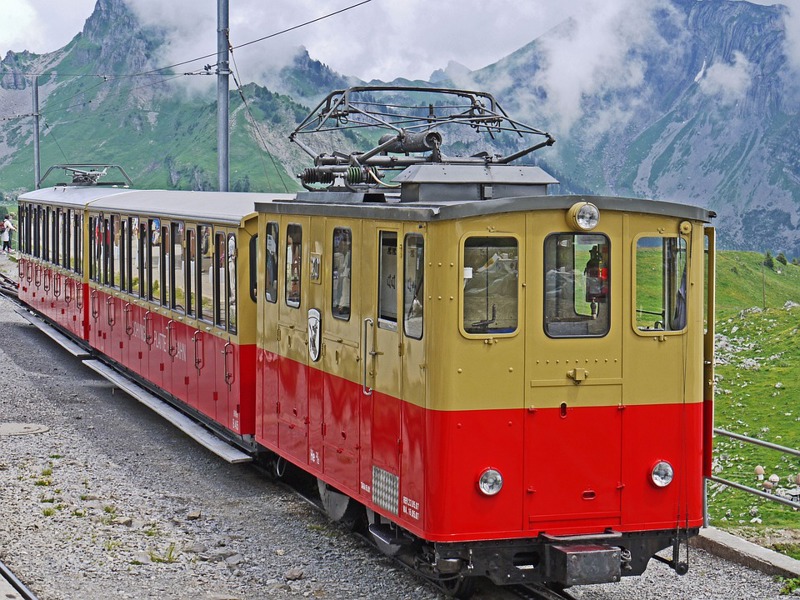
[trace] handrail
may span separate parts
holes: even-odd
[[[778,494],[770,493],[728,480],[717,476],[712,475],[706,478],[706,480],[732,487],[739,490],[773,501],[789,506],[796,509],[800,509],[800,503]],[[800,457],[800,450],[795,449],[768,442],[747,436],[735,433],[719,428],[714,428],[713,433],[748,443],[760,446],[783,453]],[[704,526],[709,526],[708,516],[707,489],[704,498]]]
[[[714,428],[714,433],[761,446],[800,457],[800,450],[793,449],[787,447],[742,435],[733,433],[719,428]]]

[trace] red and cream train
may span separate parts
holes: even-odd
[[[318,477],[324,506],[333,519],[349,519],[366,510],[370,530],[382,551],[404,558],[459,596],[477,576],[501,584],[543,582],[559,586],[612,581],[642,573],[654,553],[672,546],[672,567],[683,572],[680,547],[703,523],[703,490],[711,453],[714,238],[710,211],[678,204],[626,198],[547,195],[553,179],[536,166],[514,166],[486,155],[457,160],[441,155],[438,113],[426,103],[422,130],[395,126],[374,152],[318,156],[302,180],[309,191],[292,195],[141,190],[105,185],[59,185],[20,196],[20,300],[61,329],[249,454],[271,453]],[[496,126],[499,112],[489,96],[449,91],[474,106],[444,119],[447,126],[462,118],[474,130]],[[298,130],[367,111],[350,91],[333,93]],[[403,172],[384,183],[379,169],[388,165]],[[373,88],[355,90],[374,98]]]

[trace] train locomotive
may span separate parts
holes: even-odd
[[[449,89],[363,87],[331,92],[291,136],[315,163],[299,175],[305,191],[291,194],[135,190],[126,183],[102,184],[100,169],[73,169],[77,180],[20,196],[19,296],[32,310],[106,362],[156,392],[246,454],[294,464],[317,479],[322,504],[331,519],[350,524],[363,518],[379,549],[406,562],[456,596],[467,596],[476,578],[485,577],[499,585],[537,583],[558,587],[614,581],[642,573],[653,556],[684,573],[686,541],[703,525],[704,476],[709,476],[713,411],[714,213],[697,207],[646,199],[548,194],[557,181],[538,166],[510,164],[554,143],[552,136],[511,119],[488,93]],[[444,149],[471,145],[488,134],[494,151],[449,157]],[[318,151],[355,140],[371,145],[368,151]],[[655,553],[671,547],[670,559]]]

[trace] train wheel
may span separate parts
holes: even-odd
[[[446,595],[449,597],[461,599],[467,599],[472,597],[476,590],[476,577],[454,577],[450,579],[443,579],[439,581],[439,585]]]
[[[370,532],[373,540],[379,550],[385,555],[393,557],[398,555],[404,547],[404,545],[387,542],[386,537],[377,533],[370,526]],[[380,515],[370,509],[366,509],[367,519],[369,525],[378,527],[384,530],[389,530],[391,523]]]
[[[325,482],[318,478],[317,481],[320,499],[324,509],[329,518],[333,521],[341,524],[350,530],[354,529],[362,513],[360,505],[354,500],[348,496],[331,487]]]

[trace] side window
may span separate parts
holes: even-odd
[[[278,282],[278,250],[279,246],[278,231],[278,225],[275,221],[267,223],[266,233],[265,290],[265,296],[267,301],[271,303],[277,302]]]
[[[120,215],[111,215],[111,226],[109,234],[109,239],[111,247],[110,276],[110,284],[114,287],[120,287],[121,265],[121,247]]]
[[[74,252],[74,271],[79,274],[82,274],[84,269],[83,262],[84,239],[83,234],[84,214],[76,214],[74,217],[74,228],[73,232]]]
[[[44,207],[39,206],[38,209],[38,223],[36,229],[38,236],[36,247],[38,248],[37,257],[46,260],[47,254],[47,241],[46,230],[47,232],[46,224],[47,212]]]
[[[127,254],[126,270],[127,276],[127,291],[132,294],[136,292],[139,279],[139,252],[138,241],[139,233],[138,218],[134,217],[127,219],[127,233],[125,242],[125,246]]]
[[[185,291],[185,274],[186,276],[185,259],[183,250],[184,222],[172,222],[170,226],[171,238],[171,251],[169,255],[172,291],[170,307],[184,313],[186,300]]]
[[[237,260],[238,256],[236,238],[235,234],[231,233],[227,237],[227,264],[226,283],[228,307],[228,330],[232,333],[236,333],[237,323],[238,301]]]
[[[416,339],[421,339],[423,332],[424,274],[424,240],[422,236],[414,234],[405,236],[403,305],[404,315],[404,329],[406,336]]]
[[[149,231],[147,239],[147,254],[146,259],[148,280],[147,295],[148,300],[153,301],[160,297],[161,283],[161,250],[160,246],[161,228],[160,219],[151,219],[149,222]]]
[[[115,230],[116,234],[115,251],[119,253],[115,256],[115,260],[118,264],[117,275],[119,282],[119,288],[123,290],[127,289],[130,274],[128,268],[129,239],[128,220],[124,217],[121,219],[118,218],[118,225],[119,229]]]
[[[379,311],[378,318],[378,327],[386,329],[396,330],[397,326],[397,234],[393,232],[380,232],[380,250],[378,304]]]
[[[58,250],[56,263],[60,266],[64,266],[65,258],[66,254],[65,249],[66,238],[65,223],[65,214],[63,210],[59,208],[57,211],[56,220],[57,218],[56,227],[56,234],[58,241]]]
[[[288,306],[296,308],[300,306],[301,297],[302,255],[302,229],[300,225],[290,224],[287,228],[286,253],[285,301]]]
[[[512,237],[477,236],[467,238],[464,243],[463,254],[463,286],[462,290],[463,330],[469,334],[507,334],[515,332],[518,328],[519,280],[518,268],[519,258],[518,240]]]
[[[225,329],[227,312],[226,309],[226,295],[227,297],[225,278],[226,280],[226,239],[224,233],[215,233],[215,265],[214,288],[214,324]]]
[[[186,259],[184,263],[185,277],[186,314],[193,316],[196,314],[196,292],[195,279],[197,271],[197,260],[196,233],[195,229],[190,228],[186,228]]]
[[[173,273],[171,267],[171,254],[170,229],[168,223],[161,226],[160,248],[161,262],[160,268],[161,280],[161,288],[160,301],[163,307],[170,305]]]
[[[138,225],[137,248],[138,250],[138,275],[139,279],[138,286],[138,295],[143,298],[147,296],[148,282],[149,281],[147,273],[149,266],[148,253],[149,249],[148,238],[148,226],[145,219],[138,220]]]
[[[636,282],[635,287],[635,325],[637,330],[643,332],[681,331],[686,326],[687,272],[687,258],[686,243],[684,239],[677,237],[652,236],[638,238],[636,242],[635,269]]]
[[[607,335],[610,325],[610,244],[606,235],[581,233],[559,233],[547,236],[544,246],[544,271],[545,275],[544,322],[545,333],[550,337],[597,337]]]
[[[99,250],[100,246],[99,242],[100,234],[100,220],[98,216],[89,216],[89,278],[93,281],[99,281]]]
[[[334,228],[332,244],[333,248],[332,280],[332,317],[346,321],[350,319],[351,309],[351,275],[352,253],[352,233],[350,229],[344,228]]]
[[[44,214],[44,220],[42,224],[43,230],[43,251],[42,258],[47,262],[51,261],[50,253],[51,225],[50,227],[51,217],[51,209],[46,207]]]
[[[72,269],[72,247],[71,238],[72,231],[71,224],[73,211],[69,208],[63,216],[63,259],[62,266],[67,269]]]
[[[199,261],[198,298],[198,317],[208,321],[212,320],[214,295],[213,278],[213,256],[214,252],[212,227],[209,225],[201,225],[198,227],[199,251]]]
[[[258,247],[259,237],[256,233],[250,240],[249,245],[249,263],[248,267],[249,275],[249,285],[250,297],[252,302],[257,302],[257,289],[258,267]]]

